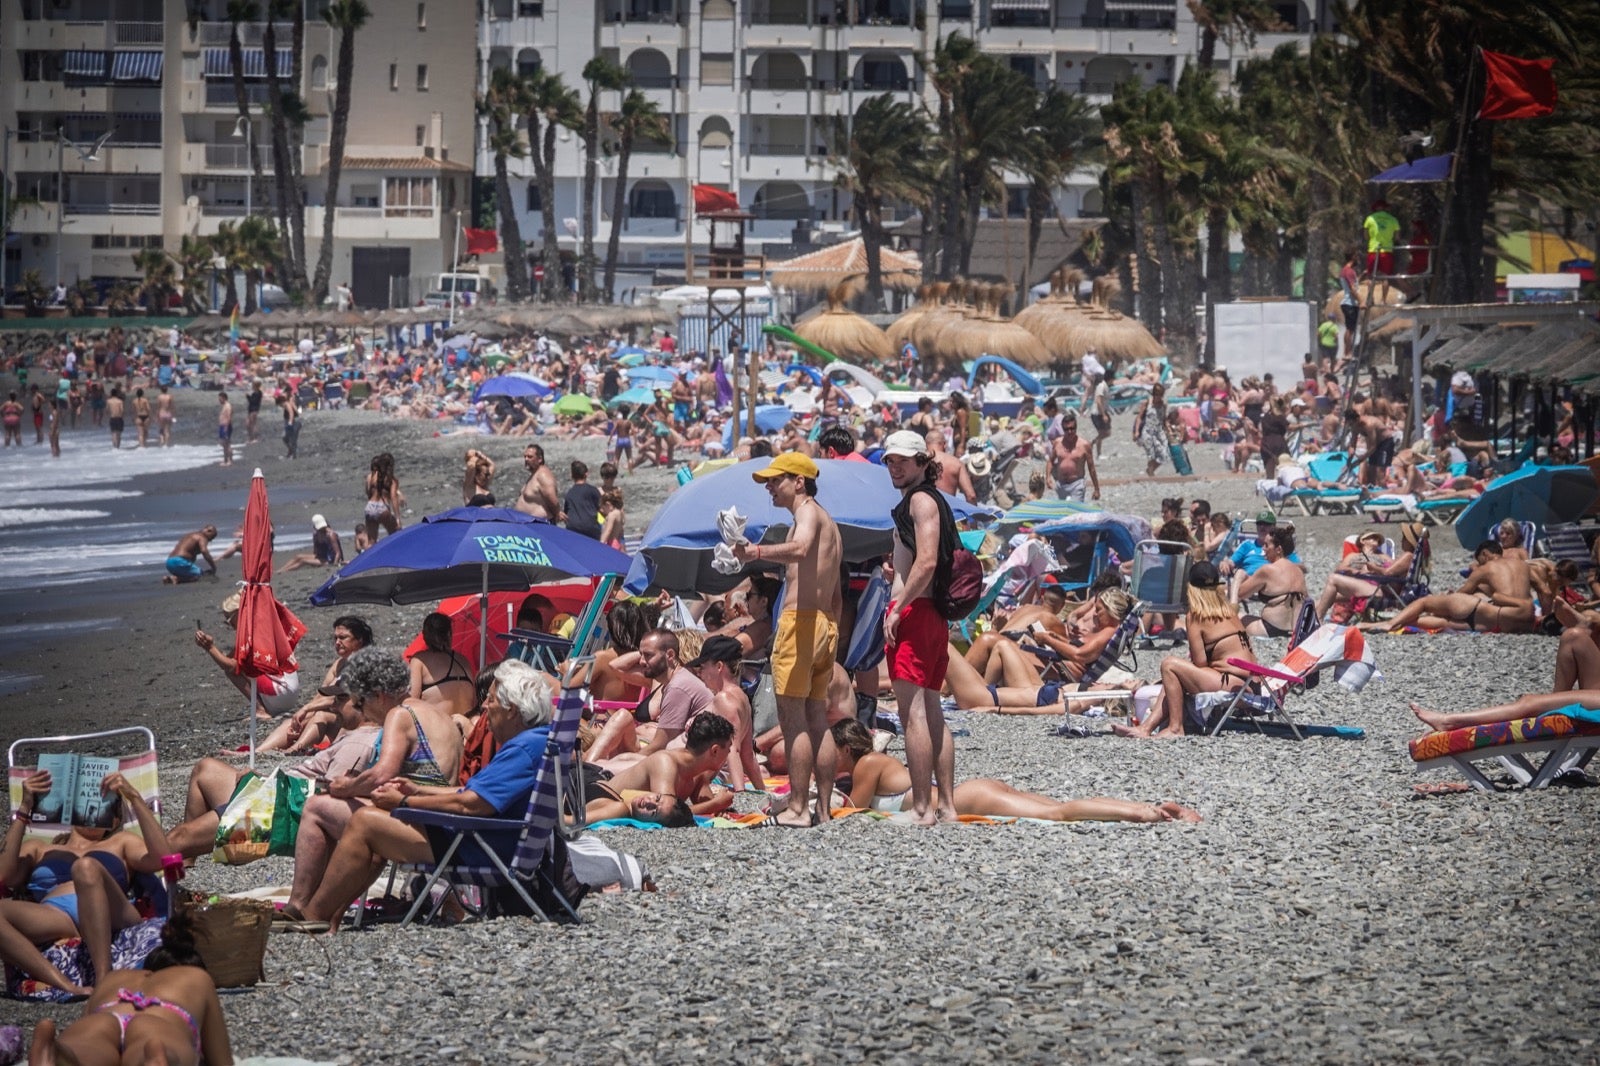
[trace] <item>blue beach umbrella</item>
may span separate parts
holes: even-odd
[[[1528,462],[1519,469],[1494,481],[1461,514],[1455,524],[1456,535],[1462,546],[1470,551],[1478,544],[1491,538],[1495,525],[1508,518],[1521,522],[1531,522],[1541,529],[1549,525],[1575,521],[1584,514],[1600,493],[1592,470],[1582,465],[1546,466]]]
[[[732,507],[746,517],[745,535],[756,544],[783,540],[793,519],[789,512],[773,505],[766,488],[751,477],[770,463],[768,458],[745,461],[693,480],[671,492],[646,531],[626,586],[633,592],[653,585],[676,593],[725,591],[743,581],[743,574],[724,575],[711,568],[712,551],[720,541],[716,520],[717,511]],[[890,512],[901,496],[883,467],[868,463],[840,460],[818,460],[818,501],[839,525],[844,559],[853,563],[872,559],[892,551],[893,524]],[[953,497],[945,497],[958,521],[985,512]]]
[[[309,596],[314,607],[356,603],[407,604],[478,592],[486,603],[488,591],[523,591],[536,582],[628,572],[630,557],[593,539],[509,508],[460,507],[437,514],[384,538],[354,559]],[[480,663],[486,650],[486,622],[480,626]],[[480,608],[480,619],[486,620],[488,611]]]
[[[627,404],[638,406],[647,406],[655,402],[657,397],[654,391],[647,387],[632,387],[620,393],[607,403],[608,409],[614,409],[620,405]]]
[[[635,351],[619,355],[615,361],[622,367],[627,368],[637,367],[643,363],[647,357],[646,353],[638,351]]]
[[[635,357],[641,361],[650,354],[646,349],[635,345],[629,345],[618,348],[613,354],[613,357],[619,361],[623,359]],[[628,365],[638,365],[636,363]]]
[[[550,396],[554,391],[551,387],[535,379],[518,375],[503,375],[486,380],[474,393],[474,401],[495,396],[514,398],[536,397],[543,398]]]
[[[795,416],[795,412],[785,404],[760,405],[756,409],[754,423],[758,432],[762,434],[774,433],[782,429]],[[748,435],[742,430],[746,420],[743,411],[738,411],[724,424],[722,438],[724,452],[730,452],[734,449],[736,427],[740,436]]]
[[[673,384],[678,378],[678,373],[670,368],[646,365],[633,367],[627,370],[627,375],[630,386],[658,384],[669,385]]]

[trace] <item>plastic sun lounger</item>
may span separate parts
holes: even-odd
[[[1535,717],[1427,734],[1409,742],[1409,752],[1419,771],[1443,768],[1457,768],[1478,791],[1496,791],[1498,787],[1473,764],[1493,758],[1509,771],[1517,783],[1532,791],[1544,788],[1565,771],[1585,768],[1600,746],[1600,724],[1572,718],[1557,711]],[[1530,757],[1544,755],[1542,762],[1535,766]]]

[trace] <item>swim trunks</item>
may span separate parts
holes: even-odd
[[[218,437],[219,441],[227,441],[231,440],[233,429],[232,424],[218,424]]]
[[[198,580],[203,574],[203,570],[195,561],[179,556],[172,556],[167,559],[165,565],[167,572],[180,582],[186,582]]]
[[[942,687],[948,665],[948,624],[929,598],[923,597],[912,602],[899,619],[896,643],[886,647],[890,679],[909,681],[921,688],[937,690]],[[898,605],[891,603],[888,611],[894,612]]]
[[[119,433],[123,431],[125,426],[124,419],[119,417],[113,417],[109,419],[109,427],[112,432]]]
[[[1059,500],[1074,500],[1080,502],[1085,502],[1087,494],[1087,483],[1085,478],[1079,478],[1069,482],[1057,481],[1056,486],[1056,492]]]
[[[775,693],[779,696],[825,700],[837,649],[837,623],[823,611],[790,609],[780,613],[774,635],[770,660]]]

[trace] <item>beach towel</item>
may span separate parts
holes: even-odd
[[[112,942],[112,969],[141,969],[148,955],[161,943],[160,931],[165,922],[165,918],[155,918],[127,927],[116,934]],[[95,985],[95,976],[88,950],[80,938],[74,937],[54,942],[43,949],[44,956],[71,981],[86,986]],[[27,976],[7,965],[5,969],[5,993],[9,998],[46,1002],[69,1002],[71,998],[68,994]]]

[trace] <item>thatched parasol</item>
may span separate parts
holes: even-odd
[[[1091,349],[1111,359],[1128,361],[1155,357],[1165,354],[1165,349],[1141,323],[1109,307],[1121,290],[1115,278],[1103,277],[1094,280],[1090,307],[1076,316],[1063,322],[1054,335],[1058,338],[1058,351],[1069,353],[1068,358],[1078,358]]]
[[[913,329],[918,321],[938,307],[942,302],[948,284],[941,282],[935,282],[920,286],[917,290],[917,303],[899,316],[887,327],[886,334],[894,348],[898,350],[905,342],[911,339]]]
[[[822,292],[836,289],[841,283],[848,281],[857,286],[864,286],[868,268],[864,241],[859,238],[833,245],[769,266],[769,284],[799,292]],[[885,288],[906,292],[912,291],[921,279],[921,261],[914,256],[883,247],[879,249],[880,267]]]
[[[980,284],[971,286],[976,303],[975,314],[945,330],[939,349],[940,359],[949,362],[976,359],[985,354],[998,356],[1012,360],[1027,369],[1043,369],[1051,363],[1050,353],[1034,334],[999,315],[998,310],[1013,290],[1008,283]]]
[[[846,309],[848,285],[839,284],[827,292],[827,310],[797,325],[795,329],[796,335],[844,359],[859,363],[870,360],[880,363],[893,362],[895,349],[884,332],[861,316]]]
[[[949,350],[948,334],[976,312],[974,300],[978,283],[963,279],[957,279],[947,284],[942,303],[917,320],[910,329],[910,338],[924,360],[934,364],[946,364],[960,361]]]
[[[1060,268],[1049,276],[1051,294],[1019,312],[1011,321],[1027,330],[1039,339],[1057,362],[1066,363],[1076,358],[1082,353],[1073,351],[1066,342],[1077,319],[1088,311],[1077,300],[1077,291],[1082,278],[1081,272],[1075,269]]]

